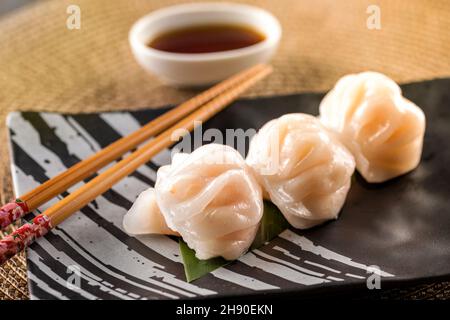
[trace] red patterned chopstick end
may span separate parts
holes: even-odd
[[[29,212],[29,208],[28,208],[27,204],[19,199],[16,199],[14,202],[8,203],[1,207],[0,210],[0,228],[3,228],[9,225]]]
[[[0,242],[0,265],[16,254],[21,251],[27,246],[32,243],[35,239],[44,235],[52,228],[50,220],[46,215],[40,214],[34,218],[31,222],[25,224],[9,235],[3,238]]]

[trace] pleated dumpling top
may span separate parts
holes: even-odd
[[[158,205],[169,227],[180,234],[189,247],[195,250],[197,258],[204,259],[220,256],[228,260],[233,260],[238,258],[247,251],[253,241],[263,214],[263,202],[261,188],[239,152],[230,147],[216,144],[210,144],[200,147],[189,154],[178,153],[173,157],[172,164],[162,167],[158,170],[155,188]]]
[[[345,201],[351,182],[351,177],[354,171],[355,165],[353,157],[347,149],[323,126],[317,118],[310,115],[297,113],[285,115],[277,119],[272,120],[265,124],[252,139],[247,157],[247,162],[252,168],[271,201],[277,206],[292,226],[303,229],[311,227],[337,217]]]
[[[320,119],[324,125],[339,134],[341,140],[349,149],[355,157],[357,170],[368,182],[379,183],[406,173],[416,168],[420,161],[425,130],[425,116],[421,109],[413,103],[402,96],[401,89],[393,80],[382,74],[374,72],[364,72],[357,74],[347,75],[340,79],[332,90],[325,96],[320,105]]]

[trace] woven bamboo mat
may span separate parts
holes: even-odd
[[[81,30],[66,29],[66,9],[70,2],[58,0],[37,1],[0,19],[0,200],[4,202],[12,197],[8,158],[6,147],[5,116],[12,110],[41,110],[65,112],[85,112],[149,107],[179,102],[191,96],[193,92],[165,87],[141,69],[132,58],[127,39],[128,30],[135,20],[149,11],[181,1],[161,0],[76,0],[81,9]],[[270,10],[280,19],[284,33],[279,51],[273,62],[276,71],[268,80],[252,89],[247,95],[254,96],[325,90],[329,89],[339,77],[347,73],[371,69],[385,73],[399,82],[404,82],[450,76],[450,2],[443,1],[380,0],[376,1],[292,0],[241,1],[253,3]],[[26,264],[23,254],[0,268],[0,299],[25,299],[28,295],[26,284]],[[439,282],[406,289],[384,292],[376,298],[450,298],[450,283]],[[378,3],[381,10],[381,30],[369,30],[366,25],[368,5]]]

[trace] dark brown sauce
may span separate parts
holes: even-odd
[[[161,34],[149,42],[148,46],[158,50],[175,53],[206,53],[226,51],[247,47],[258,43],[265,40],[265,36],[258,31],[248,26],[242,25],[224,25],[217,24],[215,25],[201,25],[178,29]]]

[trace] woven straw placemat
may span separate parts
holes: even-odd
[[[39,1],[3,17],[0,22],[0,200],[4,202],[12,198],[11,183],[6,143],[5,116],[12,110],[42,110],[64,112],[86,112],[149,107],[179,102],[194,94],[189,91],[165,87],[138,66],[131,55],[127,37],[131,24],[141,16],[157,8],[180,2],[168,0],[80,0],[74,1],[49,0]],[[450,76],[450,1],[379,0],[375,1],[295,0],[245,1],[271,10],[280,19],[283,29],[283,38],[278,53],[272,62],[276,71],[271,77],[248,92],[249,96],[284,94],[307,91],[328,90],[343,74],[371,69],[385,73],[399,82],[404,82]],[[26,264],[23,254],[0,267],[0,299],[27,298]],[[450,298],[450,282],[436,282],[412,288],[384,292],[376,298]],[[81,30],[70,30],[66,28],[67,6],[74,2],[81,8]],[[381,11],[381,30],[368,30],[366,23],[368,6],[376,3]]]

